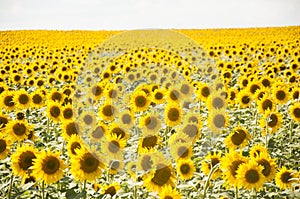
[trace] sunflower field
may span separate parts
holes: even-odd
[[[0,31],[0,173],[0,197],[9,199],[36,198],[48,199],[61,198],[133,198],[152,199],[209,198],[213,199],[242,198],[288,199],[300,198],[300,88],[300,26],[286,27],[233,29],[181,30],[87,31]]]

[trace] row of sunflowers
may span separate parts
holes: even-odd
[[[274,28],[185,30],[105,31],[2,31],[0,45],[0,170],[1,174],[0,195],[5,198],[156,198],[168,199],[193,198],[300,198],[299,156],[300,120],[299,80],[300,66],[300,27],[280,27]]]

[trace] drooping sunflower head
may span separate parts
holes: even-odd
[[[274,178],[276,174],[277,168],[276,164],[275,159],[272,159],[268,153],[264,151],[261,151],[254,159],[259,165],[263,166],[262,174],[266,177],[266,181],[272,181]]]
[[[105,195],[110,195],[110,197],[111,197],[115,196],[120,189],[121,188],[117,182],[114,182],[114,183],[107,185],[105,185],[101,186],[101,193]]]
[[[203,171],[205,175],[209,175],[209,174],[214,167],[220,164],[221,158],[221,154],[222,153],[214,151],[216,152],[212,152],[214,153],[209,152],[202,162],[201,170]],[[213,179],[215,179],[221,176],[221,171],[219,168],[213,173],[212,178]]]
[[[227,147],[227,148],[231,148],[234,149],[240,147],[244,147],[247,143],[247,142],[251,137],[247,130],[243,127],[240,126],[235,128],[234,129],[230,134],[224,141]]]

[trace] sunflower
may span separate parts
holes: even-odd
[[[14,109],[15,108],[15,104],[13,100],[14,96],[14,91],[6,91],[2,93],[0,97],[1,101],[1,104],[2,108],[3,108],[8,111],[10,111]]]
[[[191,86],[193,85],[189,85],[191,84],[187,82],[180,82],[179,89],[180,93],[184,99],[186,99],[190,98],[193,93],[194,89],[195,88]]]
[[[90,87],[89,89],[92,89],[89,92],[94,100],[98,100],[103,96],[105,88],[105,83],[103,82],[99,82],[101,83],[97,83],[96,85]]]
[[[0,160],[1,160],[5,159],[10,151],[10,145],[11,143],[8,138],[7,138],[2,135],[0,135]]]
[[[49,93],[47,97],[49,101],[60,102],[62,102],[64,97],[63,94],[64,93],[62,93],[56,89],[52,89],[50,93]]]
[[[136,180],[137,168],[138,167],[137,162],[135,162],[131,161],[127,163],[126,167],[126,171],[130,176],[132,179]]]
[[[147,110],[147,109],[149,106],[151,101],[150,100],[148,95],[143,91],[135,91],[131,97],[130,102],[130,106],[133,110],[135,112],[139,112]]]
[[[199,84],[198,89],[196,93],[199,99],[204,102],[207,100],[211,92],[211,89],[208,84]]]
[[[154,168],[155,167],[153,167],[157,160],[157,156],[161,158],[165,157],[159,152],[155,152],[152,150],[145,149],[139,153],[138,159],[137,166],[138,171],[143,172],[148,172]]]
[[[80,123],[77,122],[73,120],[69,121],[67,121],[62,124],[62,129],[63,131],[62,136],[66,139],[70,138],[73,134],[79,135],[80,133],[81,135],[81,128]]]
[[[83,126],[85,128],[93,128],[97,122],[96,113],[92,111],[84,111],[80,114],[79,121],[82,125],[80,126]]]
[[[44,106],[44,100],[45,102],[44,96],[40,90],[37,90],[32,93],[31,94],[31,106],[34,108],[40,108]]]
[[[249,107],[252,100],[252,98],[251,93],[247,92],[249,91],[245,89],[243,90],[242,91],[238,93],[237,97],[237,101],[239,104],[241,108],[245,108]]]
[[[206,104],[208,108],[208,110],[217,109],[221,109],[226,108],[226,101],[224,97],[225,96],[222,96],[220,91],[216,91],[212,92],[210,96],[208,98],[206,102]]]
[[[72,120],[74,117],[74,112],[72,106],[73,105],[66,105],[62,107],[62,116],[64,120]]]
[[[298,176],[299,178],[299,174],[295,171],[291,170],[293,169],[287,169],[284,165],[277,173],[275,179],[276,184],[279,188],[284,189],[286,189],[291,188],[294,183],[298,183],[299,181]]]
[[[237,94],[238,92],[236,88],[229,88],[227,91],[228,97],[226,98],[226,102],[233,106],[234,105],[235,105],[237,97]]]
[[[250,158],[254,158],[259,157],[261,153],[266,153],[267,155],[268,151],[267,148],[264,146],[260,144],[255,144],[257,145],[254,145],[251,149],[249,153],[250,157]]]
[[[300,88],[296,86],[294,87],[293,87],[290,93],[291,93],[291,98],[294,100],[299,100],[300,98]]]
[[[266,128],[267,125],[267,128],[268,132],[274,133],[278,131],[278,130],[282,125],[282,118],[283,118],[282,114],[276,111],[277,112],[270,112],[268,109],[263,116],[260,121],[260,125],[262,128]],[[266,132],[264,131],[262,133],[264,136]]]
[[[213,168],[215,166],[219,164],[221,160],[221,152],[218,152],[214,151],[213,153],[209,152],[204,158],[204,159],[201,164],[201,169],[205,175],[209,175],[209,174]],[[216,179],[221,176],[221,170],[218,168],[212,175],[212,179]]]
[[[31,98],[30,98],[31,96],[23,89],[16,91],[14,97],[13,96],[13,101],[15,104],[17,108],[22,109],[26,109],[30,107],[31,102]]]
[[[290,106],[289,111],[289,113],[293,120],[299,123],[300,123],[300,103],[298,102],[294,103],[294,104]]]
[[[64,173],[63,172],[63,171],[66,167],[64,163],[59,157],[59,153],[55,153],[49,150],[47,151],[43,151],[37,154],[36,155],[36,159],[33,159],[33,165],[30,169],[32,170],[32,174],[37,180],[41,180],[43,181],[47,184],[51,184],[56,182],[62,178]]]
[[[269,76],[265,75],[260,79],[260,81],[262,86],[266,87],[267,88],[271,87],[271,86],[273,82],[273,81]]]
[[[86,180],[90,182],[91,182],[98,178],[102,173],[102,169],[106,168],[105,167],[105,159],[98,154],[95,150],[91,150],[90,152],[86,149],[84,150],[76,150],[76,152],[78,152],[77,156],[72,156],[71,161],[71,166],[70,170],[75,179],[82,182]]]
[[[169,105],[165,108],[165,121],[168,126],[173,127],[180,124],[182,115],[182,111],[180,106],[178,104],[172,103],[171,104],[167,104]]]
[[[122,111],[118,114],[119,122],[120,123],[122,127],[130,129],[134,124],[134,114],[130,111],[126,109]]]
[[[121,170],[124,168],[124,161],[120,159],[113,159],[115,160],[110,160],[108,165],[109,167],[108,166],[109,172],[109,174],[116,174]]]
[[[120,189],[120,187],[118,183],[116,182],[114,182],[108,185],[105,185],[101,186],[101,194],[107,195],[111,195],[109,196],[111,197],[115,196]]]
[[[108,138],[104,140],[103,143],[103,147],[102,149],[105,154],[106,154],[109,159],[119,159],[123,157],[123,149],[124,149],[126,145],[126,141],[123,137],[122,139],[120,134],[118,137],[116,134],[112,134],[106,137]]]
[[[155,148],[155,146],[159,145],[160,141],[160,139],[159,135],[155,134],[148,134],[144,136],[139,138],[138,147],[138,151],[140,154],[142,150],[145,149],[146,149],[150,150]]]
[[[264,167],[260,165],[255,161],[252,160],[247,163],[244,163],[240,165],[236,172],[236,178],[238,182],[238,187],[242,187],[248,190],[252,190],[254,189],[258,191],[262,189],[263,187],[263,185],[266,180],[266,179],[262,172],[264,168]]]
[[[262,98],[259,99],[257,103],[258,107],[258,112],[264,114],[266,110],[274,111],[275,107],[275,104],[268,94],[264,94],[262,97]]]
[[[229,153],[225,154],[225,156],[221,158],[221,162],[220,167],[223,173],[222,179],[223,178],[226,182],[225,184],[227,188],[231,186],[235,186],[236,187],[238,186],[240,182],[237,179],[237,171],[242,164],[248,162],[248,158],[243,156],[242,154],[235,152],[237,151],[230,150]]]
[[[193,142],[193,143],[197,141],[197,140],[200,136],[200,131],[199,124],[192,122],[188,122],[190,123],[184,123],[180,128],[180,132],[181,132],[188,137],[189,141]],[[200,122],[201,122],[201,120],[197,120]]]
[[[188,180],[192,178],[194,173],[195,173],[196,168],[195,170],[194,162],[190,159],[180,159],[176,164],[176,168],[177,168],[176,170],[182,180]]]
[[[68,140],[67,138],[67,149],[69,156],[77,156],[78,154],[77,150],[83,150],[85,148],[84,145],[83,140],[76,134],[72,134]]]
[[[167,92],[166,94],[167,91],[165,89],[159,88],[157,89],[155,89],[152,93],[151,97],[151,101],[155,103],[156,104],[161,104],[165,102],[166,100],[166,96]]]
[[[46,111],[48,118],[50,118],[53,122],[57,123],[60,122],[61,118],[61,113],[62,113],[61,109],[61,105],[58,102],[50,101],[47,104],[47,113]]]
[[[179,142],[176,143],[170,146],[170,151],[171,155],[175,161],[179,160],[180,159],[190,159],[193,155],[193,153],[192,144],[188,142],[185,143]]]
[[[6,127],[5,130],[9,138],[12,142],[19,141],[17,142],[21,142],[26,139],[29,132],[32,128],[27,122],[26,120],[13,120],[9,122]]]
[[[129,135],[125,128],[121,127],[118,123],[113,122],[112,124],[111,122],[108,128],[111,136],[112,135],[116,135],[118,138],[127,140],[129,137]]]
[[[94,128],[93,127],[89,133],[89,137],[91,141],[96,142],[96,143],[100,141],[104,138],[107,133],[107,125],[105,123],[99,122],[98,125],[97,124]]]
[[[247,141],[251,138],[251,135],[249,134],[247,129],[241,126],[237,126],[239,127],[235,127],[233,131],[228,135],[224,141],[225,144],[227,148],[231,148],[234,149],[243,147],[247,145]]]
[[[35,159],[38,152],[34,147],[28,145],[24,145],[21,147],[17,148],[17,149],[15,153],[11,155],[11,160],[12,164],[11,167],[14,174],[21,177],[24,177],[29,170],[32,165],[33,167],[33,160]]]
[[[24,185],[28,183],[35,183],[36,182],[36,178],[33,176],[28,174],[24,174],[26,175],[22,177],[22,182],[20,182]]]
[[[100,106],[99,110],[99,114],[100,118],[102,118],[104,120],[110,121],[114,119],[116,113],[118,112],[117,107],[116,107],[112,104],[110,102],[106,102],[106,103],[101,106]]]
[[[174,189],[170,186],[166,186],[164,187],[163,187],[159,193],[160,199],[181,199],[181,194],[175,189]]]
[[[272,88],[272,92],[273,98],[275,101],[277,103],[282,105],[286,103],[289,99],[290,98],[288,88],[286,85],[283,85],[277,86],[277,84],[273,84],[275,85]]]
[[[168,102],[172,102],[177,103],[181,101],[182,99],[182,97],[179,90],[176,88],[169,88],[166,94],[167,100]]]
[[[227,125],[229,120],[225,112],[225,109],[219,109],[221,110],[213,109],[213,112],[210,113],[208,119],[208,123],[209,127],[212,132],[219,133],[223,128],[227,127]]]
[[[6,115],[2,114],[1,113],[0,111],[0,131],[3,127],[4,129],[9,121],[9,119]]]
[[[262,174],[266,177],[266,181],[267,181],[271,182],[274,178],[276,174],[277,168],[275,161],[275,159],[272,159],[268,153],[264,151],[261,151],[254,159],[259,165],[263,166]]]
[[[174,186],[174,182],[175,178],[174,170],[171,164],[167,161],[163,159],[154,164],[153,168],[155,168],[152,171],[143,177],[145,187],[150,191],[156,192],[161,192],[162,189],[167,186]]]
[[[148,114],[144,116],[140,119],[140,127],[142,127],[144,133],[154,133],[158,132],[161,127],[161,121],[158,116],[159,115],[153,114]]]

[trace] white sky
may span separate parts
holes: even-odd
[[[113,30],[155,28],[223,28],[246,27],[262,27],[277,26],[300,25],[300,0],[0,0],[0,30],[40,29],[69,30],[79,29],[84,30]]]

